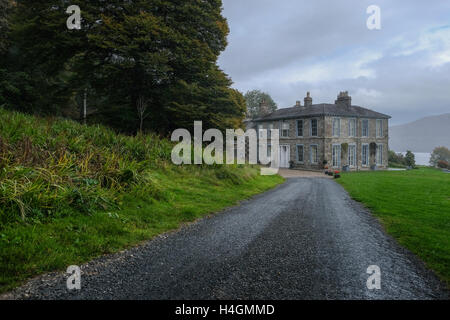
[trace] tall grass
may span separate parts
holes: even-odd
[[[159,170],[177,170],[194,172],[239,184],[251,178],[248,171],[239,173],[238,166],[224,167],[182,167],[176,168],[170,163],[172,143],[153,135],[141,135],[134,137],[117,134],[104,126],[85,126],[69,120],[45,118],[39,118],[5,110],[0,107],[0,227],[17,221],[34,222],[43,222],[59,217],[81,212],[87,214],[100,210],[110,210],[119,208],[125,194],[132,194],[137,197],[161,200],[167,197],[163,183],[154,178],[153,173]]]

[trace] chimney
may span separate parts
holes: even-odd
[[[301,107],[301,101],[296,101],[296,107]]]
[[[338,104],[343,105],[349,107],[351,106],[351,96],[349,96],[348,91],[343,91],[345,92],[340,92],[335,103],[337,106]]]
[[[310,96],[310,92],[307,92],[307,96],[304,99],[305,108],[306,107],[311,106],[312,104],[312,98]]]

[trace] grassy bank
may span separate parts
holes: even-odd
[[[418,256],[450,285],[450,174],[446,174],[439,170],[427,168],[421,168],[417,170],[394,172],[364,172],[344,174],[339,181],[349,192],[353,198],[365,204],[381,221],[387,232],[396,238],[400,243]]]
[[[165,231],[178,228],[182,224],[232,205],[241,200],[269,189],[284,181],[280,176],[263,177],[256,166],[175,166],[170,162],[171,143],[155,136],[130,137],[116,134],[107,128],[94,126],[86,127],[70,121],[37,118],[0,109],[0,291],[7,291],[31,276],[54,270],[64,270],[68,265],[80,264],[100,255],[114,252],[139,243]]]

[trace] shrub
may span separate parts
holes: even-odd
[[[412,152],[408,150],[406,153],[405,158],[405,164],[410,167],[414,168],[415,166],[415,156]]]
[[[442,169],[449,168],[450,170],[450,166],[448,162],[444,160],[440,160],[437,162],[437,166],[440,168],[444,168]]]
[[[450,163],[450,151],[448,148],[444,147],[438,147],[434,149],[431,155],[430,162],[431,165],[433,166],[437,166],[439,161],[441,160],[445,162]]]

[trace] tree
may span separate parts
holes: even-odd
[[[8,40],[9,24],[8,22],[9,14],[12,4],[11,0],[0,0],[0,53],[1,53],[7,50],[8,44],[7,45]]]
[[[263,115],[260,109],[261,104],[263,101],[267,105],[269,113],[277,110],[277,105],[269,94],[258,90],[253,90],[247,92],[244,96],[246,101],[247,107],[247,116],[253,119]]]
[[[441,146],[443,147],[436,147],[433,151],[431,155],[430,161],[430,165],[435,166],[437,166],[439,162],[439,161],[443,161],[447,163],[450,163],[450,151],[448,148]]]
[[[140,122],[139,129],[139,133],[142,133],[143,129],[143,123],[145,119],[146,117],[147,119],[148,113],[147,115],[148,101],[142,96],[140,96],[137,101],[136,106],[138,115]]]
[[[394,151],[390,150],[389,149],[388,155],[388,159],[389,165],[393,164],[394,165],[399,165],[404,166],[406,162],[405,161],[405,157],[400,153],[395,153]]]
[[[414,168],[415,166],[415,155],[411,151],[407,150],[405,157],[405,164],[409,167]]]
[[[53,114],[61,113],[61,108],[71,104],[76,105],[76,99],[89,87],[89,107],[98,111],[91,119],[107,124],[126,132],[136,132],[136,127],[149,127],[164,134],[172,128],[181,126],[188,119],[192,120],[190,113],[197,119],[215,126],[241,122],[245,112],[245,105],[239,93],[231,88],[232,81],[217,65],[217,58],[227,45],[228,25],[221,12],[222,0],[189,1],[179,0],[72,0],[50,1],[20,0],[14,12],[11,36],[16,50],[6,74],[12,75],[13,83],[8,104],[25,111]],[[69,5],[78,5],[81,9],[81,30],[68,30],[65,25],[68,15],[65,11]],[[135,110],[141,97],[152,102],[146,109],[148,116],[143,120]],[[28,90],[27,99],[21,100],[19,94]]]

